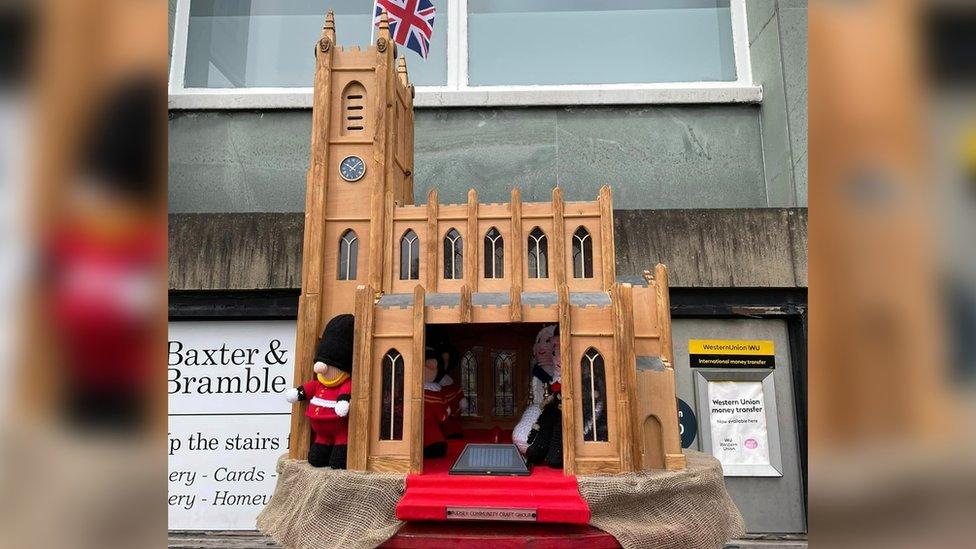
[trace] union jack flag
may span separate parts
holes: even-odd
[[[390,32],[395,42],[418,53],[422,58],[426,59],[429,52],[429,44],[432,34],[436,9],[430,0],[375,0],[374,25],[379,26],[381,12],[385,9],[388,14]]]

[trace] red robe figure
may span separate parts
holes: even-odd
[[[428,346],[425,353],[424,378],[424,458],[438,458],[446,455],[447,449],[444,429],[445,423],[459,407],[461,398],[460,390],[446,390],[438,383],[434,381],[443,371],[443,361],[441,353]]]
[[[352,385],[351,379],[354,330],[354,316],[350,314],[335,316],[327,325],[317,347],[313,367],[316,377],[300,387],[291,389],[285,393],[286,399],[292,403],[308,400],[309,404],[306,413],[315,437],[308,452],[308,463],[314,467],[329,466],[334,469],[344,469],[346,465],[348,437],[348,417]]]
[[[441,357],[440,367],[435,381],[441,388],[441,398],[445,401],[447,408],[447,416],[442,425],[442,432],[447,439],[463,439],[463,430],[461,422],[462,412],[467,409],[467,400],[459,384],[455,383],[450,373],[455,372],[458,361],[456,348],[443,341],[438,347]]]
[[[461,413],[467,406],[467,401],[459,385],[457,385],[449,374],[443,375],[438,383],[440,390],[437,398],[444,402],[446,416],[441,425],[442,432],[447,439],[459,439],[463,438],[463,430],[461,422]]]

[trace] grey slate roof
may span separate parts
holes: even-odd
[[[605,292],[570,292],[570,304],[577,307],[595,306],[600,307],[606,307],[611,305],[610,295]],[[481,307],[497,307],[511,305],[511,299],[509,293],[491,292],[477,292],[472,294],[472,306]],[[555,306],[557,302],[557,294],[553,292],[522,292],[522,304],[529,307],[538,306]],[[456,293],[429,293],[425,298],[427,306],[437,308],[446,307],[451,308],[460,306],[460,295]],[[385,294],[380,297],[378,304],[382,309],[413,307],[413,293],[409,294]]]

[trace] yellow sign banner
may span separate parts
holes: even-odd
[[[771,340],[717,340],[691,339],[689,342],[689,354],[709,354],[732,355],[774,355],[774,342]]]
[[[775,364],[774,342],[770,340],[719,340],[691,339],[688,344],[690,366],[694,368],[773,368]]]

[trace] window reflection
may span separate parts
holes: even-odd
[[[384,357],[382,367],[382,406],[380,422],[380,440],[402,440],[403,432],[404,367],[402,355],[395,349],[391,349]]]
[[[484,240],[484,264],[485,278],[489,279],[504,278],[504,247],[503,238],[497,228],[493,227],[487,231]]]
[[[530,233],[528,237],[528,274],[529,278],[548,278],[548,246],[546,234],[539,227],[535,227]]]
[[[407,230],[402,237],[400,243],[400,280],[419,280],[419,238],[413,230]]]
[[[573,274],[574,278],[593,278],[593,248],[592,239],[586,227],[580,226],[575,232],[572,239],[573,253]]]
[[[515,413],[512,380],[515,358],[513,353],[506,351],[495,354],[494,361],[495,399],[493,416],[498,417],[514,417]]]
[[[606,413],[606,389],[604,361],[602,355],[592,347],[584,353],[581,363],[582,412],[584,441],[591,442],[608,442],[608,433]]]
[[[444,239],[443,245],[444,251],[444,279],[461,279],[463,276],[463,240],[460,234],[456,229],[452,228],[448,232]]]

